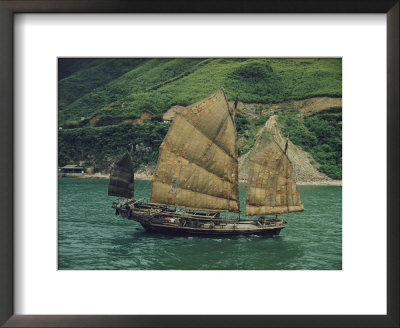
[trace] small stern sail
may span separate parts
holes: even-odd
[[[235,125],[223,89],[220,89],[208,97],[192,105],[187,107],[177,114],[164,140],[160,146],[160,151],[156,171],[153,177],[150,203],[172,205],[177,207],[220,212],[228,211],[239,212],[238,165]]]
[[[291,212],[296,212],[304,210],[296,184],[295,176],[292,165],[286,154],[277,143],[273,141],[250,161],[250,170],[246,189],[247,193],[246,208],[246,215],[258,215],[279,214]]]
[[[108,189],[108,195],[113,196],[122,197],[130,199],[133,198],[134,182],[133,163],[130,155],[127,151],[119,160],[115,162],[110,174],[110,179]]]

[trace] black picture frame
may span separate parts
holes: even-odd
[[[250,0],[205,0],[201,1],[159,0],[138,1],[122,0],[93,0],[89,1],[59,0],[40,0],[36,1],[0,0],[0,173],[0,323],[6,327],[154,327],[160,326],[191,327],[205,326],[256,327],[399,327],[399,161],[399,1],[393,0],[274,0],[270,1]],[[15,13],[385,13],[387,17],[387,247],[387,315],[368,315],[364,316],[352,315],[303,315],[283,316],[279,315],[235,316],[213,315],[177,316],[161,315],[157,316],[123,315],[112,316],[104,315],[14,315],[13,278],[13,206],[14,202],[13,187],[14,176],[13,111],[13,17]]]

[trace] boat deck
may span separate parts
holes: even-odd
[[[122,202],[112,206],[116,209],[116,214],[120,214],[122,217],[139,222],[147,231],[171,234],[190,235],[233,235],[250,234],[273,235],[278,235],[285,226],[285,220],[279,220],[275,219],[271,220],[246,220],[222,219],[212,215],[197,214],[173,211],[146,204],[138,204]]]

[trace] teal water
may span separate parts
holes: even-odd
[[[305,209],[304,212],[286,215],[287,224],[279,236],[272,238],[257,236],[247,236],[216,238],[204,237],[175,237],[146,233],[138,223],[115,216],[114,211],[111,207],[112,201],[116,198],[107,196],[108,180],[93,179],[59,178],[58,256],[58,268],[69,270],[155,270],[170,269],[179,270],[183,269],[194,270],[251,270],[255,269],[268,270],[342,270],[342,187],[334,186],[298,186]],[[135,183],[135,198],[148,198],[150,194],[150,182],[138,180]],[[242,209],[244,209],[245,185],[240,185]]]

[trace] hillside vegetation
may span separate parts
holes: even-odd
[[[341,106],[325,111],[313,111],[304,113],[294,106],[296,100],[318,97],[341,97],[341,59],[280,59],[174,58],[158,58],[150,59],[130,58],[126,59],[59,59],[59,166],[85,160],[85,166],[91,166],[100,171],[107,171],[113,161],[133,143],[138,155],[135,161],[136,167],[156,163],[158,148],[168,129],[169,123],[163,123],[162,114],[174,105],[187,106],[207,96],[219,88],[224,87],[228,100],[233,101],[238,97],[241,105],[235,117],[239,140],[239,154],[243,155],[251,149],[254,136],[274,112],[278,114],[283,133],[289,134],[292,142],[312,154],[320,170],[329,176],[336,179],[341,177]]]

